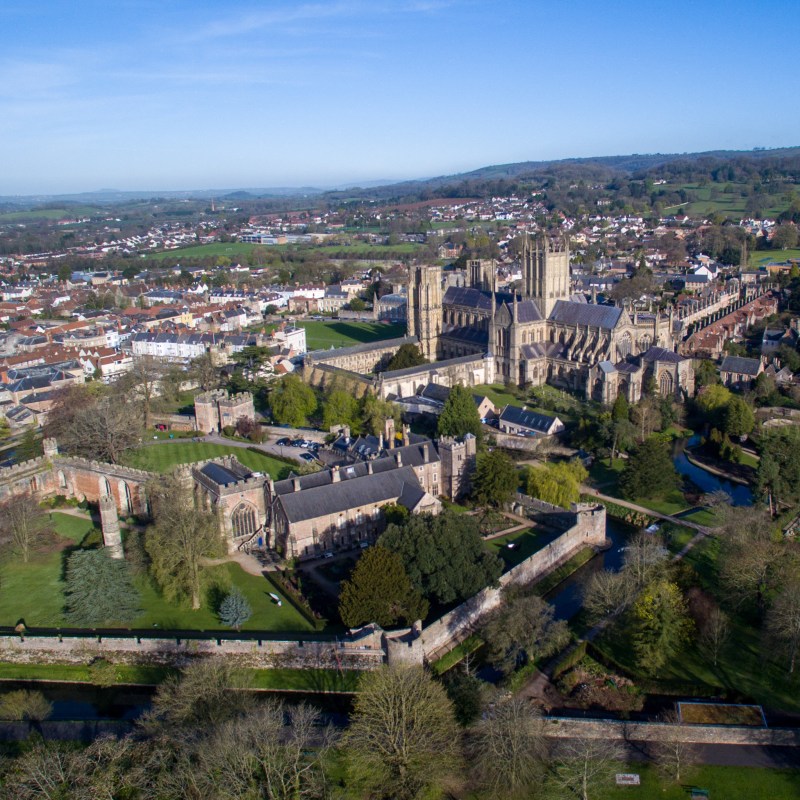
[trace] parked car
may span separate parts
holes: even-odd
[[[315,462],[316,460],[315,456],[309,453],[302,453],[299,457],[303,460],[307,462]]]
[[[291,446],[291,441],[292,440],[287,437],[282,437],[276,441],[276,444],[280,446]]]
[[[331,551],[326,551],[323,555],[323,557],[327,559],[332,558],[334,557],[334,553]]]

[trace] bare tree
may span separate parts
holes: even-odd
[[[298,800],[323,796],[326,782],[324,765],[333,741],[332,729],[321,725],[320,712],[303,703],[289,707],[280,702],[267,701],[246,715],[231,720],[220,726],[199,748],[199,761],[206,797],[224,797],[230,800],[250,800],[254,795],[272,800]]]
[[[658,766],[661,771],[672,780],[680,783],[682,772],[685,776],[687,767],[694,763],[697,753],[697,747],[692,743],[685,740],[679,727],[680,720],[676,711],[669,711],[662,715],[662,721],[668,724],[660,729],[660,739],[653,743],[652,752]]]
[[[191,361],[189,375],[203,391],[207,391],[218,388],[220,384],[220,369],[215,365],[214,360],[210,352],[206,352]]]
[[[134,358],[132,369],[118,381],[115,387],[126,394],[124,395],[140,406],[141,424],[146,429],[151,428],[151,414],[153,402],[159,391],[159,384],[164,372],[164,364],[150,354]]]
[[[467,750],[474,776],[479,784],[491,791],[493,797],[508,791],[515,792],[531,787],[542,780],[547,756],[547,748],[541,716],[533,709],[528,701],[518,698],[512,698],[496,703],[471,732]]]
[[[237,690],[247,687],[245,675],[233,668],[230,662],[220,657],[200,659],[191,663],[177,676],[169,676],[160,684],[152,703],[152,707],[141,719],[141,728],[152,733],[164,729],[172,730],[214,727],[225,722],[248,707],[247,694]]]
[[[118,463],[126,450],[134,446],[139,440],[139,428],[125,394],[110,395],[105,387],[75,386],[62,393],[49,416],[46,435],[56,437],[63,452],[88,458]]]
[[[785,587],[777,597],[767,614],[766,626],[769,637],[785,653],[789,660],[789,672],[794,673],[798,652],[800,652],[800,582],[796,581]]]
[[[641,588],[654,579],[666,563],[668,553],[660,536],[639,532],[629,541],[625,550],[623,569],[628,579],[633,581],[635,588]]]
[[[200,609],[203,578],[203,561],[222,554],[222,541],[217,518],[211,513],[195,507],[191,492],[176,473],[168,477],[163,477],[149,487],[148,493],[152,502],[155,523],[148,528],[145,540],[145,547],[150,558],[152,574],[167,596],[171,598],[190,597],[193,609]]]
[[[375,797],[391,797],[400,800],[410,800],[430,788],[440,786],[451,777],[457,766],[459,758],[459,735],[452,704],[441,685],[433,681],[420,666],[391,666],[367,674],[362,678],[349,728],[343,740],[349,769],[354,785]]]
[[[592,574],[583,589],[583,606],[591,618],[596,621],[622,610],[629,605],[634,595],[633,586],[626,572],[613,572],[605,569]]]
[[[0,544],[8,546],[20,554],[25,563],[29,562],[31,548],[45,535],[44,514],[34,497],[30,495],[17,495],[8,500],[0,506]]]
[[[713,606],[710,610],[706,618],[700,625],[700,641],[711,657],[715,668],[717,665],[720,652],[729,639],[731,633],[729,616],[717,606]]]
[[[570,795],[586,800],[605,794],[607,789],[611,787],[614,775],[618,768],[618,764],[624,757],[623,745],[617,740],[610,738],[581,738],[560,740],[552,770],[552,780],[557,788]]]

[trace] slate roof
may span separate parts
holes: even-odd
[[[614,306],[575,303],[568,301],[558,300],[555,305],[548,319],[557,322],[570,325],[585,325],[610,329],[616,326],[622,314],[622,309]]]
[[[354,464],[341,467],[339,471],[339,480],[336,484],[332,483],[332,470],[324,470],[306,475],[274,482],[274,490],[277,495],[292,493],[299,494],[308,489],[328,485],[340,485],[345,482],[367,476],[369,467],[368,462],[359,462]],[[388,450],[386,455],[370,462],[373,474],[377,474],[392,471],[398,471],[395,454],[400,454],[403,469],[409,466],[419,466],[425,463],[424,452],[424,445],[428,444],[428,462],[436,462],[440,460],[435,444],[430,440],[420,436],[421,440],[408,445]],[[294,484],[296,480],[300,480],[301,492],[294,492]]]
[[[720,367],[720,372],[727,372],[748,375],[755,377],[759,374],[761,364],[760,360],[737,356],[729,356],[725,357]]]
[[[512,405],[507,405],[502,411],[499,418],[501,422],[507,422],[541,432],[547,432],[558,418],[553,417]]]
[[[317,350],[306,354],[306,357],[312,357],[317,361],[323,361],[327,358],[338,357],[365,352],[373,351],[377,347],[396,347],[398,348],[404,344],[417,344],[418,340],[416,336],[405,337],[359,344],[348,347]]]
[[[454,339],[462,342],[466,342],[478,344],[488,344],[489,335],[487,331],[470,326],[463,326],[465,327],[454,328],[442,333],[442,338]]]
[[[220,463],[210,462],[201,467],[200,471],[215,483],[221,485],[238,482],[250,474],[240,475]]]
[[[289,522],[296,522],[345,512],[351,509],[376,503],[401,498],[405,492],[407,498],[411,489],[420,490],[419,483],[412,467],[401,468],[342,480],[338,482],[280,494],[276,502],[281,505]]]
[[[677,353],[667,349],[655,346],[652,346],[641,356],[643,360],[650,362],[655,361],[673,363],[677,363],[681,362],[685,359]]]

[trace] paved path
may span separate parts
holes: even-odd
[[[697,530],[704,535],[708,535],[712,533],[712,529],[673,515],[664,514],[646,507],[615,497],[606,495],[593,488],[582,484],[581,489],[582,492],[647,515]]]
[[[264,573],[276,567],[262,565],[254,556],[237,550],[235,553],[231,553],[224,557],[213,559],[203,559],[201,563],[205,566],[214,566],[226,563],[234,562],[239,564],[243,570],[249,574],[259,577],[263,577]]]

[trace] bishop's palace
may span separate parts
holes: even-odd
[[[694,376],[691,361],[675,353],[672,314],[629,312],[623,308],[586,302],[584,295],[571,295],[568,245],[543,237],[532,241],[526,235],[521,252],[522,280],[519,291],[496,291],[496,272],[492,261],[468,261],[467,286],[444,286],[444,271],[438,266],[412,266],[409,271],[408,300],[408,336],[417,340],[423,355],[445,374],[449,364],[482,355],[484,363],[482,373],[467,384],[501,382],[535,386],[546,383],[583,394],[588,399],[611,404],[621,392],[631,403],[640,400],[644,384],[652,377],[660,394],[677,398],[694,394]],[[383,390],[383,396],[404,394]],[[391,372],[383,380],[393,384]]]

